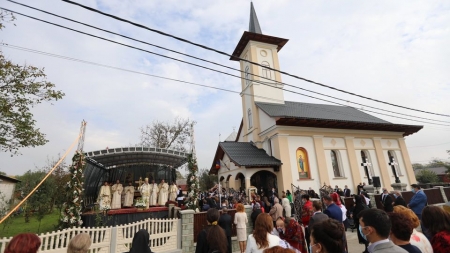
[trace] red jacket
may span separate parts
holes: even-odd
[[[309,201],[306,201],[302,208],[302,222],[304,226],[307,226],[309,223],[311,217],[313,213],[312,202],[308,200]]]

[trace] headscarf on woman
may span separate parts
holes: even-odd
[[[150,239],[148,231],[144,229],[142,229],[138,231],[133,238],[132,245],[130,250],[129,253],[153,253],[151,250],[149,245]]]
[[[296,221],[293,219],[288,218],[286,219],[282,219],[288,222],[285,222],[285,229],[284,233],[280,234],[280,238],[286,240],[290,245],[299,250],[302,252],[306,252],[305,238],[302,226]]]

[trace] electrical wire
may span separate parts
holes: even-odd
[[[32,19],[56,26],[62,28],[82,34],[123,46],[141,51],[155,55],[187,64],[194,66],[223,74],[234,77],[240,79],[244,79],[240,76],[234,75],[226,72],[214,69],[197,64],[193,63],[167,56],[144,49],[133,46],[123,43],[112,40],[99,36],[88,33],[71,28],[58,24],[44,20],[21,13],[4,8],[0,7],[0,9],[19,15]],[[257,80],[252,80],[252,81],[260,84],[287,91],[292,93],[301,95],[315,99],[347,107],[351,107],[350,106],[330,100],[318,98],[313,96],[290,90],[284,89],[281,87],[274,86]],[[394,116],[386,114],[365,109],[359,109],[361,110],[378,114],[386,116],[418,122],[444,126],[450,126],[448,125],[412,119],[402,117]]]
[[[447,117],[450,117],[450,115],[426,111],[408,107],[387,102],[365,96],[344,90],[328,85],[305,78],[283,71],[265,66],[258,63],[247,60],[207,46],[190,41],[152,28],[131,21],[114,15],[103,12],[94,8],[89,7],[85,5],[68,0],[61,0],[64,2],[78,6],[88,10],[132,25],[137,27],[157,33],[195,46],[211,51],[227,56],[235,58],[248,63],[262,67],[294,78],[327,88],[344,93],[366,99],[376,102],[386,104],[392,106],[424,113]],[[12,2],[12,0],[6,0]]]
[[[437,144],[427,145],[419,146],[407,147],[409,148],[413,148],[426,147],[439,146],[443,145],[450,144],[450,142],[446,142],[446,143]]]
[[[280,100],[263,96],[255,95],[222,88],[206,85],[195,83],[177,79],[160,76],[137,71],[122,68],[88,61],[82,60],[75,58],[54,54],[37,50],[26,48],[5,43],[1,43],[0,46],[6,47],[18,50],[39,54],[72,61],[103,67],[123,71],[138,74],[144,75],[157,78],[198,86],[224,91],[247,96],[262,98],[274,101],[283,102],[285,100]],[[304,106],[315,108],[336,114],[339,114],[345,116],[350,116],[359,118],[367,120],[367,117],[362,117],[352,114],[341,112],[343,111],[329,110],[317,107],[313,104],[309,104],[303,103]],[[308,96],[300,93],[295,93],[299,95]],[[323,99],[312,97],[311,98],[322,100]],[[390,115],[384,115],[386,116],[397,117]],[[357,110],[357,108],[349,107]],[[411,118],[406,120],[412,120]],[[427,121],[423,123],[428,123]]]
[[[236,71],[243,73],[246,73],[240,69],[235,68],[231,67],[211,61],[198,57],[160,46],[127,36],[104,29],[72,19],[59,15],[37,8],[11,0],[8,1],[21,6],[28,8],[69,21],[89,27],[98,30],[115,35],[134,41],[138,42],[158,48],[164,50],[178,54],[198,60]],[[438,122],[450,124],[450,122],[421,117],[392,111],[371,106],[347,100],[333,96],[314,91],[289,84],[282,82],[275,81],[275,83],[284,85],[312,93],[341,101],[346,102],[373,109],[391,113],[416,118]],[[252,76],[260,78],[271,81],[275,80],[262,76],[254,74],[251,74]]]

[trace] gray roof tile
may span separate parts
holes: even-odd
[[[253,145],[253,143],[247,142],[220,142],[219,144],[222,149],[230,158],[230,160],[239,166],[279,166],[282,164],[280,160],[268,155],[263,149],[260,149]]]
[[[256,102],[256,105],[267,114],[271,117],[292,118],[318,119],[321,120],[330,120],[354,122],[376,123],[383,124],[393,124],[389,122],[365,113],[352,107],[331,105],[294,102],[286,101],[285,104],[264,103]]]

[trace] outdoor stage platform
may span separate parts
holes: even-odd
[[[87,212],[82,214],[83,227],[87,227],[108,226],[116,226],[130,223],[139,221],[150,218],[168,218],[168,207],[162,206],[160,207],[150,207],[149,209],[127,208],[108,210],[106,216],[103,212],[98,214],[93,211]]]

